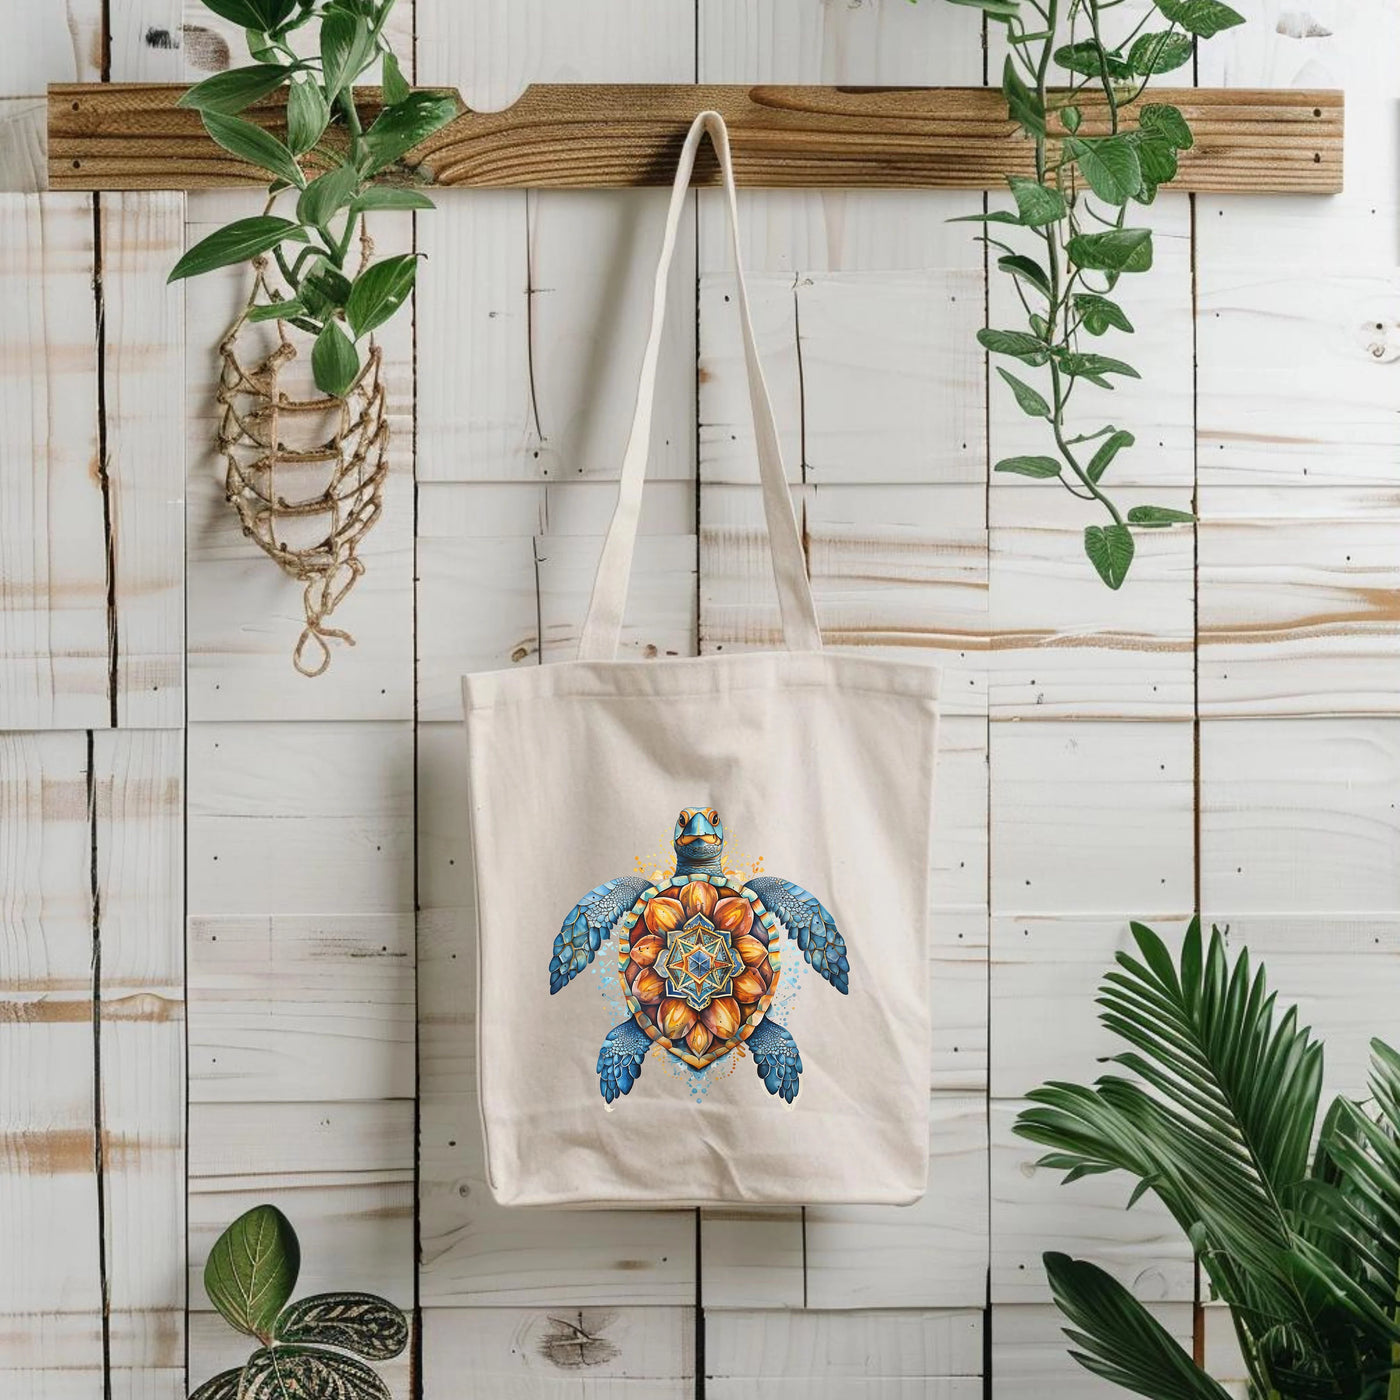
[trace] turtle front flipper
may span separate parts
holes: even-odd
[[[641,1065],[652,1043],[648,1036],[630,1017],[609,1031],[600,1049],[597,1064],[601,1093],[608,1105],[627,1093],[640,1075]]]
[[[780,877],[758,876],[746,882],[764,904],[786,927],[790,936],[796,940],[808,963],[842,994],[848,993],[849,969],[846,944],[833,916],[813,894],[794,882]]]
[[[779,1096],[790,1104],[797,1096],[802,1065],[795,1041],[785,1027],[766,1016],[756,1026],[745,1044],[755,1060],[758,1073],[771,1093]]]
[[[550,993],[557,993],[591,962],[603,940],[610,935],[618,919],[631,908],[640,894],[649,887],[645,878],[624,876],[603,883],[586,894],[567,915],[554,942],[550,966]]]

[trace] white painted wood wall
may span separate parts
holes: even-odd
[[[1159,269],[1133,289],[1144,378],[1113,405],[1140,437],[1125,496],[1200,507],[1201,526],[1148,537],[1124,592],[1105,592],[1080,556],[1081,507],[1050,487],[988,479],[987,462],[1021,445],[1026,425],[987,381],[972,335],[1004,298],[958,214],[982,207],[980,194],[746,193],[744,239],[823,621],[832,644],[919,656],[948,669],[937,866],[931,1191],[915,1208],[679,1213],[534,1213],[496,1209],[484,1185],[473,1095],[471,941],[456,696],[462,670],[538,664],[570,655],[630,416],[661,193],[446,193],[438,213],[379,225],[378,242],[428,254],[415,313],[387,337],[397,416],[390,502],[343,620],[360,642],[315,683],[291,672],[299,593],[237,533],[211,447],[213,349],[242,290],[236,275],[165,288],[177,250],[252,201],[243,195],[0,195],[0,1061],[0,1395],[48,1400],[171,1399],[242,1353],[201,1292],[202,1259],[222,1224],[259,1199],[281,1204],[303,1235],[305,1287],[371,1287],[418,1311],[419,1352],[390,1370],[396,1396],[659,1400],[694,1395],[814,1400],[1105,1395],[1066,1360],[1037,1259],[1057,1247],[1101,1261],[1215,1355],[1184,1241],[1113,1179],[1061,1189],[1009,1131],[1022,1094],[1047,1076],[1090,1076],[1102,1047],[1089,996],[1133,915],[1175,929],[1197,904],[1257,950],[1331,1043],[1331,1084],[1359,1087],[1368,1033],[1395,1034],[1400,982],[1400,141],[1400,0],[1242,0],[1250,25],[1206,46],[1201,83],[1346,87],[1348,192],[1335,200],[1164,197],[1154,211]],[[530,80],[980,83],[986,69],[976,15],[929,0],[416,0],[401,0],[396,40],[422,82],[453,83],[477,106],[504,105]],[[685,238],[627,646],[641,656],[763,645],[774,637],[718,208],[704,194]],[[47,80],[198,78],[235,42],[192,0],[10,0],[0,50],[0,185],[25,192],[42,180],[42,92]]]

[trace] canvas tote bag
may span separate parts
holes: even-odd
[[[479,940],[478,1031],[480,1104],[490,1187],[500,1203],[646,1206],[749,1202],[912,1202],[926,1188],[930,1070],[927,939],[937,672],[925,666],[824,652],[769,400],[757,356],[742,268],[736,283],[767,528],[780,603],[785,651],[652,661],[616,661],[645,472],[668,271],[698,145],[707,131],[719,155],[738,264],[737,207],[726,130],[718,113],[703,113],[688,133],[672,193],[634,422],[576,661],[463,678]]]

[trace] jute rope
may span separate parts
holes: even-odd
[[[226,461],[226,497],[238,512],[244,533],[303,586],[305,625],[293,653],[293,665],[306,677],[324,674],[331,661],[330,639],[355,645],[350,633],[326,623],[365,571],[358,544],[381,516],[387,467],[388,417],[380,347],[372,342],[356,381],[343,398],[320,396],[304,399],[290,397],[280,384],[283,371],[299,357],[285,321],[275,320],[279,344],[255,365],[244,367],[235,348],[251,307],[259,300],[274,300],[265,257],[254,261],[254,285],[246,307],[219,346],[222,368],[216,397],[222,412],[217,444]],[[289,499],[284,493],[292,469],[325,468],[321,488]],[[331,425],[328,437],[310,446],[288,444],[288,427],[300,419],[314,431],[317,416]],[[316,527],[315,542],[300,548],[288,542],[285,526],[294,521]]]

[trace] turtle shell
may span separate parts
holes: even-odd
[[[754,891],[723,875],[675,875],[644,890],[620,921],[619,968],[629,1012],[649,1038],[696,1070],[708,1067],[744,1042],[767,1012],[778,982],[781,930],[773,914],[766,910]]]

